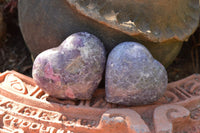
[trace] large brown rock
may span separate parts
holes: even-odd
[[[48,1],[42,0],[36,0],[32,1],[28,0],[19,0],[18,6],[19,8],[19,20],[22,33],[27,44],[34,57],[46,49],[57,46],[68,36],[76,32],[85,31],[94,34],[103,41],[108,52],[116,45],[124,41],[136,41],[145,45],[149,49],[153,56],[163,64],[167,66],[171,63],[178,53],[182,45],[183,41],[187,40],[190,35],[194,32],[198,25],[199,17],[199,0],[193,0],[153,0],[114,0],[116,1],[108,0],[99,1],[77,0],[52,0]]]

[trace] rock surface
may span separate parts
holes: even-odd
[[[105,50],[103,45],[100,40],[93,35],[85,32],[81,32],[70,35],[59,47],[47,50],[38,55],[35,60],[33,66],[33,78],[38,85],[46,92],[50,95],[59,98],[82,99],[90,99],[94,91],[97,87],[102,78],[102,74],[104,70],[105,58]]]
[[[155,58],[167,67],[174,60],[182,46],[182,42],[184,41],[194,32],[198,25],[199,19],[199,9],[198,0],[165,0],[159,1],[151,0],[147,2],[146,0],[114,0],[93,1],[83,0],[56,0],[46,1],[36,0],[32,1],[28,0],[20,0],[18,5],[19,9],[19,21],[21,30],[27,45],[35,58],[41,51],[57,46],[65,39],[65,37],[77,32],[84,31],[91,33],[101,39],[104,44],[107,51],[108,52],[118,44],[125,41],[136,41],[145,45]]]
[[[108,57],[106,69],[106,99],[108,102],[127,105],[143,105],[152,103],[156,101],[164,94],[168,81],[167,77],[167,73],[163,65],[153,58],[149,51],[142,45],[138,43],[132,42],[124,42],[115,47],[111,52]]]

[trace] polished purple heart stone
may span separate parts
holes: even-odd
[[[129,105],[141,105],[150,104],[158,100],[164,93],[168,82],[167,73],[163,65],[153,58],[149,51],[142,45],[138,43],[134,42],[124,42],[115,47],[111,52],[108,57],[106,69],[106,100],[109,102],[118,104]]]
[[[93,93],[98,86],[101,80],[104,69],[106,57],[105,56],[105,51],[104,47],[102,43],[98,38],[93,35],[86,32],[81,32],[70,35],[72,36],[67,37],[59,47],[46,50],[38,55],[35,60],[33,66],[32,76],[35,81],[45,92],[54,97],[64,99],[68,98],[73,99],[90,99]]]

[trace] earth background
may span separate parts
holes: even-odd
[[[6,26],[6,30],[3,35],[4,35],[2,39],[0,41],[0,71],[1,73],[7,70],[14,70],[21,73],[31,77],[32,75],[32,71],[33,59],[31,58],[31,54],[28,49],[23,39],[18,23],[17,4],[17,0],[0,0],[0,11],[2,12],[3,16],[3,21],[5,22]],[[184,42],[183,46],[179,54],[175,60],[173,62],[167,69],[169,82],[176,81],[183,78],[195,73],[200,73],[200,25],[199,27],[195,32],[188,40],[189,41]]]

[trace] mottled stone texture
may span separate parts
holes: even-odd
[[[70,35],[59,47],[50,49],[43,52],[37,56],[34,62],[33,69],[33,78],[38,85],[46,92],[50,95],[58,98],[85,99],[90,99],[94,91],[97,87],[102,78],[102,74],[104,70],[105,58],[105,50],[103,45],[100,40],[93,35],[85,32],[81,32]]]
[[[149,51],[142,45],[138,43],[132,42],[124,42],[115,47],[111,52],[108,57],[106,69],[106,99],[108,102],[121,104],[128,105],[143,105],[152,103],[159,99],[164,93],[167,85],[168,80],[167,77],[167,73],[163,65],[153,58]]]

